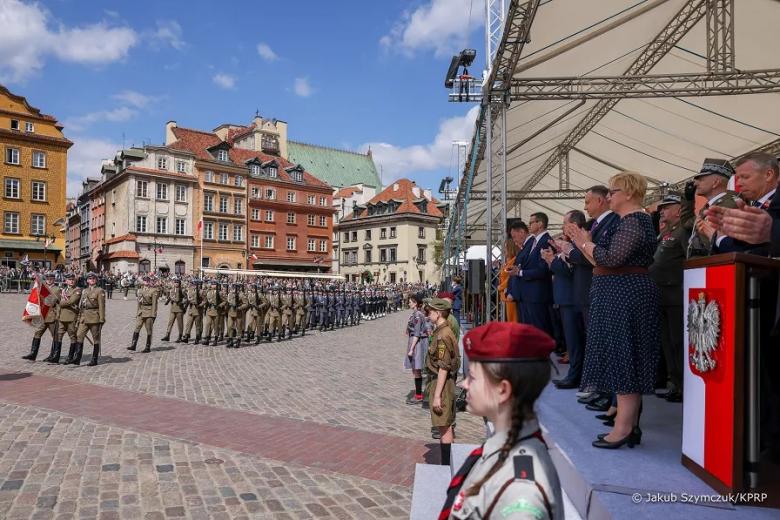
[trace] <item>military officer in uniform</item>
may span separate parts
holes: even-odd
[[[65,334],[68,334],[70,342],[68,355],[65,361],[72,360],[76,350],[77,340],[77,329],[79,310],[79,305],[82,289],[76,286],[76,281],[74,273],[68,273],[64,275],[65,285],[61,292],[59,306],[59,311],[57,333],[57,341],[58,349],[56,358],[52,353],[52,359],[49,363],[58,364],[63,339]]]
[[[686,259],[686,252],[690,237],[691,230],[685,227],[681,221],[681,214],[685,212],[692,213],[693,200],[688,200],[680,194],[670,193],[657,205],[663,229],[659,237],[659,243],[654,255],[654,260],[649,269],[650,276],[660,288],[661,296],[661,308],[662,345],[670,384],[669,391],[664,397],[671,402],[678,402],[682,401],[683,352],[683,264]]]
[[[44,302],[49,308],[47,314],[36,328],[33,338],[30,353],[21,357],[24,359],[34,361],[36,360],[42,337],[48,329],[52,337],[52,345],[50,355],[43,361],[50,361],[56,350],[57,340],[58,308],[58,304],[60,296],[60,291],[55,282],[55,276],[54,272],[47,272],[45,275],[45,281],[38,275],[38,283],[40,287],[45,286],[49,293]],[[56,357],[59,358],[59,352]]]
[[[183,317],[188,304],[186,295],[181,286],[181,281],[177,276],[172,279],[173,286],[168,289],[166,297],[166,304],[171,304],[169,319],[166,334],[161,340],[166,342],[170,340],[170,334],[174,324],[176,322],[178,333],[176,343],[182,342],[183,330]]]
[[[238,317],[237,330],[239,338],[248,340],[248,334],[246,330],[247,315],[250,308],[247,291],[247,289],[244,283],[240,283],[237,288],[239,296]]]
[[[259,344],[263,336],[266,336],[266,318],[270,306],[268,297],[264,286],[258,283],[259,291],[258,299],[257,318],[255,332],[256,336],[255,340],[255,344]]]
[[[192,281],[186,291],[185,297],[187,302],[186,313],[187,318],[184,329],[184,335],[182,339],[182,343],[188,343],[190,338],[193,325],[195,325],[196,333],[194,344],[199,344],[202,338],[203,320],[203,309],[205,302],[201,289],[201,280],[196,280]]]
[[[467,411],[474,415],[484,417],[497,426],[494,435],[468,456],[448,487],[446,500],[438,518],[461,519],[485,519],[489,518],[551,520],[564,519],[563,496],[559,479],[533,411],[535,401],[550,379],[549,357],[555,346],[554,340],[533,326],[511,322],[491,322],[468,331],[464,339],[464,350],[469,359],[469,372],[462,386],[468,391]]]
[[[239,348],[241,338],[239,334],[239,322],[241,299],[240,290],[241,284],[237,282],[232,284],[232,287],[227,294],[226,303],[227,333],[228,337],[226,348]]]
[[[253,340],[257,329],[257,311],[259,304],[259,295],[257,289],[257,285],[254,283],[249,283],[245,292],[247,309],[246,314],[246,339],[248,342]]]
[[[227,322],[227,298],[230,284],[226,281],[221,284],[220,290],[220,305],[218,308],[219,313],[217,327],[218,333],[215,338],[215,342],[224,340]]]
[[[324,292],[324,289],[320,288],[317,292],[315,303],[315,309],[317,317],[317,325],[320,331],[324,331],[326,323],[326,313],[325,308],[327,303],[327,299]]]
[[[289,286],[287,289],[283,289],[280,297],[281,307],[281,330],[279,339],[285,339],[285,334],[288,339],[292,337],[293,306],[293,298]]]
[[[151,351],[151,344],[153,329],[153,325],[157,315],[158,293],[157,289],[152,286],[152,281],[148,275],[143,278],[144,284],[137,292],[137,313],[136,326],[132,338],[131,346],[127,349],[135,352],[142,327],[146,329],[146,344],[142,353],[147,353]]]
[[[686,186],[685,197],[694,200],[690,193],[695,188],[695,194],[706,198],[707,202],[700,210],[698,216],[694,219],[692,211],[685,211],[681,218],[684,226],[692,230],[687,249],[687,258],[711,255],[712,239],[716,229],[706,220],[706,213],[710,207],[736,208],[737,195],[727,189],[729,179],[735,174],[735,170],[728,160],[707,158],[704,162],[700,172],[694,176],[694,188]]]
[[[205,308],[205,314],[204,337],[203,344],[207,346],[209,345],[213,333],[215,337],[212,345],[216,346],[216,340],[217,332],[216,327],[218,322],[219,308],[221,305],[221,297],[219,287],[219,282],[213,279],[210,283],[210,287],[206,292],[204,300]]]
[[[295,312],[294,317],[295,324],[294,328],[296,333],[305,334],[305,321],[307,313],[306,310],[306,299],[303,290],[299,287],[294,290],[293,301]]]
[[[343,327],[344,312],[345,308],[345,303],[344,296],[343,292],[337,289],[335,296],[335,316],[334,325],[337,329]]]
[[[100,353],[101,329],[105,321],[105,291],[97,285],[97,274],[91,271],[87,276],[87,286],[81,293],[79,305],[80,312],[77,333],[76,351],[72,359],[64,364],[80,365],[83,349],[83,343],[89,331],[93,346],[93,354],[88,366],[96,366]]]
[[[268,298],[269,302],[269,307],[266,316],[266,328],[269,341],[273,340],[274,336],[278,336],[281,340],[281,297],[279,293],[279,287],[275,286],[271,290],[270,294]]]

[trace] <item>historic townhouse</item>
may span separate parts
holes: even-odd
[[[55,118],[30,105],[25,98],[14,94],[0,85],[0,145],[3,155],[0,171],[2,182],[2,227],[0,231],[0,264],[15,267],[26,257],[32,262],[41,262],[48,267],[64,263],[66,215],[66,195],[67,151],[73,143],[63,136],[62,127]]]

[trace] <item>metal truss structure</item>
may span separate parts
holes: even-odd
[[[735,69],[734,0],[687,0],[668,22],[642,50],[620,76],[593,76],[557,78],[519,78],[514,75],[540,4],[539,0],[507,0],[486,0],[486,45],[488,61],[485,80],[481,87],[470,83],[468,97],[450,92],[448,100],[458,102],[480,102],[481,107],[456,200],[452,206],[445,239],[445,277],[461,271],[466,244],[473,245],[468,237],[472,231],[484,231],[487,259],[485,319],[500,317],[494,310],[498,300],[495,289],[499,282],[490,267],[495,262],[503,263],[503,243],[506,236],[506,221],[511,209],[518,211],[521,200],[571,200],[584,198],[584,190],[571,189],[569,155],[573,151],[581,152],[577,145],[622,99],[737,95],[780,91],[780,70],[739,70]],[[516,101],[567,100],[597,100],[594,104],[517,190],[507,190],[506,157],[526,143],[507,143],[506,114],[509,104]],[[706,19],[707,72],[682,74],[650,74],[654,67],[699,23]],[[664,2],[653,2],[580,38],[584,42],[650,10]],[[673,188],[680,188],[685,182],[670,184],[651,179],[648,197],[656,198]],[[534,189],[557,165],[559,190]],[[486,201],[478,215],[483,223],[468,225],[469,202]],[[525,68],[538,64],[565,50],[559,50],[523,63]],[[483,160],[487,177],[479,182],[480,190],[475,189],[474,178]],[[780,152],[780,139],[758,149]],[[576,41],[561,47],[572,48]]]

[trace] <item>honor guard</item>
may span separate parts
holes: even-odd
[[[281,334],[279,339],[291,338],[292,334],[293,308],[293,298],[291,292],[291,288],[283,289],[280,297],[281,305]]]
[[[227,322],[227,299],[229,288],[229,282],[223,282],[220,287],[220,302],[217,327],[218,333],[216,341],[220,341],[224,340]]]
[[[259,295],[257,289],[257,285],[254,283],[249,283],[245,292],[246,296],[247,311],[246,314],[246,340],[249,342],[253,340],[257,329],[257,312],[259,304]]]
[[[268,297],[264,286],[258,283],[259,291],[258,298],[257,318],[255,332],[256,336],[255,340],[255,344],[259,344],[262,338],[267,335],[266,324],[266,319],[270,306]]]
[[[278,286],[274,286],[269,297],[269,309],[266,316],[266,328],[269,341],[273,340],[274,336],[279,336],[278,339],[282,339],[281,332],[281,298]]]
[[[105,321],[105,293],[103,289],[97,286],[97,274],[91,271],[87,276],[87,287],[81,292],[79,304],[79,322],[76,335],[77,339],[76,348],[73,358],[64,364],[80,365],[83,349],[83,343],[89,331],[94,350],[88,366],[96,366],[100,353],[101,329]]]
[[[24,359],[34,361],[36,360],[42,337],[48,329],[52,337],[52,345],[50,355],[43,361],[50,361],[56,350],[57,338],[58,312],[58,305],[60,297],[60,290],[55,283],[55,276],[54,272],[46,272],[44,281],[38,276],[38,282],[42,288],[45,286],[49,293],[44,302],[49,308],[46,316],[41,319],[35,330],[32,342],[30,353],[21,357]],[[60,355],[57,351],[57,359]]]
[[[340,328],[343,327],[345,305],[345,301],[343,292],[337,289],[335,296],[335,320],[334,327]]]
[[[239,297],[240,303],[238,308],[239,312],[238,334],[240,338],[244,339],[246,334],[247,313],[248,313],[250,307],[248,300],[247,287],[245,283],[241,283],[239,287]],[[246,339],[248,339],[247,335]]]
[[[321,289],[317,291],[317,296],[315,301],[315,305],[316,317],[317,325],[320,331],[324,331],[326,323],[326,314],[325,307],[326,309],[327,299],[324,291],[325,290]]]
[[[521,519],[564,519],[563,497],[559,479],[533,411],[535,402],[550,379],[549,356],[556,346],[554,340],[538,329],[529,325],[510,322],[491,322],[469,331],[464,338],[464,350],[470,361],[468,377],[463,384],[469,395],[467,411],[472,414],[485,417],[494,424],[500,425],[494,435],[469,455],[450,483],[446,499],[439,518],[459,519],[494,518]]]
[[[59,321],[57,329],[57,344],[58,348],[56,358],[53,353],[51,363],[59,363],[60,352],[64,335],[67,333],[69,337],[69,353],[65,360],[72,360],[76,350],[79,307],[82,289],[76,286],[75,274],[69,273],[64,275],[65,285],[60,295],[59,312]]]
[[[229,291],[226,299],[227,309],[226,307],[227,330],[228,340],[225,348],[237,348],[240,346],[239,323],[239,318],[241,302],[240,297],[240,291],[241,283],[235,282]]]
[[[336,314],[336,296],[334,288],[331,286],[327,292],[326,307],[326,328],[332,330],[335,328]]]
[[[294,328],[296,333],[305,334],[306,325],[305,321],[307,316],[306,303],[306,299],[305,294],[302,288],[298,287],[294,292],[293,301],[295,312],[294,316],[295,320]]]
[[[154,321],[157,315],[158,295],[157,289],[152,286],[151,278],[148,275],[143,278],[144,283],[142,287],[137,290],[137,303],[136,326],[132,338],[131,345],[127,349],[132,351],[136,350],[141,328],[146,328],[146,343],[145,348],[140,352],[145,353],[151,352],[151,345]]]
[[[181,281],[177,276],[172,279],[173,286],[168,289],[166,297],[166,305],[171,304],[168,324],[166,334],[161,340],[166,342],[170,340],[170,334],[174,324],[176,322],[178,333],[176,343],[181,343],[183,334],[183,317],[188,305],[186,295],[182,288]]]
[[[184,336],[182,340],[185,344],[189,342],[193,325],[195,326],[196,334],[194,344],[198,345],[201,341],[203,329],[203,309],[205,306],[205,299],[201,289],[202,280],[193,280],[190,284],[186,291],[186,297],[187,301],[186,314],[187,317],[184,330]]]
[[[205,299],[204,297],[205,305],[204,345],[208,346],[212,338],[212,332],[214,335],[214,340],[212,344],[215,346],[217,342],[216,337],[218,333],[216,329],[218,321],[219,311],[221,304],[221,296],[219,288],[219,282],[213,279],[210,283],[210,288],[206,290]]]

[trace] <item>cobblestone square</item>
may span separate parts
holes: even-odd
[[[162,305],[149,355],[127,351],[134,322],[135,301],[108,300],[100,363],[97,367],[53,365],[19,359],[28,352],[32,330],[19,319],[26,297],[4,294],[0,306],[3,318],[0,353],[0,518],[408,518],[414,464],[438,459],[437,441],[431,439],[429,412],[404,403],[413,381],[402,365],[406,311],[348,328],[325,333],[315,332],[290,340],[231,349],[160,342],[168,310]],[[456,427],[457,442],[480,442],[483,427],[479,419],[460,413]],[[50,338],[43,340],[39,361],[48,355]],[[88,361],[92,348],[87,344],[84,354]]]

